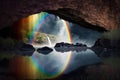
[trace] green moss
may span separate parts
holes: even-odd
[[[35,41],[34,42],[38,44],[47,44],[48,42],[46,35],[50,38],[51,42],[54,42],[56,40],[56,36],[50,34],[46,34],[44,33],[38,32],[35,37]]]

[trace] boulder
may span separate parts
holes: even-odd
[[[111,48],[111,43],[109,39],[98,39],[95,43],[93,47],[100,47],[107,48]]]
[[[37,51],[38,53],[47,54],[48,54],[54,50],[50,48],[45,46],[46,47],[38,48]]]
[[[30,56],[34,53],[35,49],[31,44],[28,44],[21,42],[16,45],[15,50],[18,54],[22,55],[26,55]]]

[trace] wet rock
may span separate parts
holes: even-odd
[[[62,43],[55,43],[57,44],[53,47],[66,47],[64,46],[69,47],[72,45],[68,43],[60,42]]]
[[[50,48],[45,46],[46,47],[39,48],[38,47],[37,52],[44,54],[48,54],[54,50]]]
[[[70,47],[68,48],[73,47],[87,47],[87,45],[81,43],[71,44],[62,42],[60,43],[55,43],[57,44],[53,47],[60,47],[64,48],[65,47]]]
[[[35,49],[32,45],[21,42],[17,44],[15,50],[18,54],[22,55],[26,55],[30,56],[34,53]]]
[[[93,47],[102,47],[107,48],[111,47],[110,42],[110,40],[108,39],[98,39],[95,43]]]
[[[113,41],[109,39],[98,39],[95,43],[93,47],[92,48],[100,47],[103,48],[112,49],[110,48],[115,49],[119,49],[120,47],[120,41],[119,40],[115,41],[116,40]],[[116,43],[117,43],[117,44],[116,45]]]
[[[82,51],[86,51],[87,47],[88,49],[87,45],[81,43],[71,44],[62,42],[60,43],[56,43],[56,45],[54,47],[56,51],[61,52],[65,52],[74,51],[78,52]]]
[[[58,52],[63,52],[61,53],[72,51],[81,52],[82,51],[86,51],[88,49],[85,47],[77,47],[79,48],[74,47],[66,48],[68,47],[64,48],[60,47],[55,47],[55,50]]]

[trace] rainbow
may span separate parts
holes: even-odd
[[[41,30],[39,29],[44,25],[46,20],[49,19],[50,14],[49,14],[45,12],[41,12],[40,14],[35,14],[27,17],[19,21],[19,35],[22,35],[20,37],[22,38],[27,35],[28,38],[29,36],[29,42],[30,44],[34,44],[34,40],[36,35],[35,33],[39,31],[37,30]],[[45,75],[52,77],[50,78],[54,78],[57,77],[62,74],[67,67],[69,63],[71,56],[71,52],[67,57],[66,63],[62,69],[58,72],[54,73],[55,74],[45,72],[43,69],[42,65],[39,64],[34,55],[32,56],[30,60],[31,60],[31,64],[33,64],[34,68],[37,67],[41,73],[42,71],[43,74],[47,74]],[[67,36],[69,41],[67,42],[72,43],[72,39],[70,31],[68,22],[64,20],[63,21],[65,29],[66,27]]]
[[[68,37],[70,43],[72,43],[72,38],[69,27],[68,22],[67,23],[64,19],[63,21],[64,25],[65,26]]]

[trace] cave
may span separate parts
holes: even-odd
[[[1,16],[0,23],[1,28],[7,26],[20,19],[24,17],[28,16],[32,14],[38,13],[42,11],[47,11],[53,13],[54,13],[59,16],[60,15],[61,17],[66,19],[67,18],[73,21],[73,20],[69,18],[72,16],[74,16],[74,22],[79,23],[81,22],[79,21],[84,21],[94,25],[103,27],[107,29],[108,30],[114,29],[115,28],[119,28],[119,21],[120,17],[119,13],[120,9],[119,4],[120,2],[117,0],[114,1],[114,0],[107,1],[103,0],[96,1],[92,0],[93,1],[89,0],[85,1],[81,0],[67,0],[66,2],[62,0],[56,0],[55,2],[50,0],[46,1],[42,0],[38,1],[33,1],[35,0],[30,1],[24,0],[20,1],[16,0],[17,1],[2,0],[0,4],[1,7],[0,8],[1,11],[0,12]],[[54,6],[53,4],[54,2]]]
[[[120,75],[120,63],[119,65],[120,57],[119,51],[120,47],[120,35],[119,37],[120,29],[120,13],[119,15],[120,8],[119,3],[120,5],[120,0],[111,0],[107,1],[103,0],[85,0],[87,1],[81,0],[58,0],[54,1],[50,0],[45,0],[47,1],[41,0],[37,1],[33,0],[30,1],[26,0],[17,0],[13,1],[7,0],[1,0],[0,5],[0,51],[1,55],[0,60],[0,69],[4,69],[0,71],[0,79],[59,79],[57,80],[66,79],[70,79],[97,80],[105,79],[106,80],[119,80],[120,77],[116,75]],[[73,47],[67,48],[58,49],[59,53],[53,48],[55,44],[60,43],[58,42],[65,43],[71,45],[77,44],[86,45],[85,49],[80,47],[73,50]],[[44,55],[44,53],[37,53],[37,49],[42,47],[49,46],[52,51]]]

